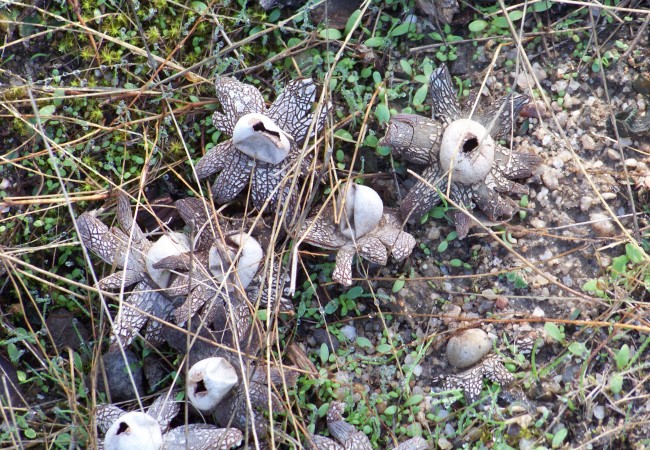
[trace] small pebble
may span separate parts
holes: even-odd
[[[599,420],[603,420],[605,416],[605,410],[604,406],[600,405],[596,405],[593,409],[593,413],[595,418]]]
[[[594,213],[590,215],[591,227],[597,236],[602,237],[613,237],[616,233],[616,227],[613,222],[608,215],[601,213]]]
[[[530,450],[535,447],[536,443],[536,439],[529,439],[524,438],[520,439],[519,444],[518,443],[519,450]]]
[[[488,300],[494,300],[497,298],[497,294],[491,289],[487,289],[482,291],[482,295]]]
[[[495,302],[495,306],[496,308],[501,310],[506,309],[509,305],[509,299],[505,296],[498,296]]]
[[[443,314],[447,317],[443,317],[443,323],[447,325],[452,322],[456,322],[456,318],[461,314],[462,310],[458,305],[448,304],[444,309]]]
[[[582,212],[589,210],[593,204],[594,199],[591,197],[587,196],[583,196],[580,200],[580,208]]]
[[[357,334],[356,329],[354,326],[350,325],[346,325],[341,328],[342,335],[343,334],[346,338],[347,340],[352,341],[356,338]]]
[[[633,168],[637,167],[638,163],[638,161],[637,160],[633,158],[629,158],[624,161],[625,166],[629,168]]]
[[[558,177],[554,174],[552,169],[549,169],[543,172],[541,177],[544,184],[548,189],[552,191],[557,190],[559,186],[559,182]]]
[[[610,160],[617,161],[621,159],[620,152],[616,150],[612,149],[608,149],[606,152],[607,155]]]
[[[575,80],[576,79],[571,79],[567,87],[567,92],[571,94],[575,93],[578,89],[579,90],[582,85],[582,84]]]
[[[558,123],[561,128],[565,128],[567,124],[568,118],[568,113],[565,111],[560,111],[560,112],[556,114],[556,116]]]
[[[444,437],[440,437],[437,443],[439,448],[443,450],[447,450],[453,448],[453,446],[449,440],[448,440]]]
[[[455,367],[461,369],[472,366],[478,362],[492,350],[492,341],[488,336],[486,332],[481,329],[476,328],[464,331],[452,337],[449,341],[447,347],[447,357],[450,364]]]
[[[582,146],[584,150],[590,151],[595,149],[595,142],[593,138],[589,135],[585,134],[580,139]]]
[[[537,307],[536,306],[532,313],[532,316],[535,317],[544,317],[545,315],[545,313],[541,308]]]
[[[530,223],[534,228],[539,229],[543,229],[546,227],[546,223],[542,220],[536,217],[535,217],[530,220]]]
[[[432,241],[434,241],[439,239],[441,234],[440,229],[434,226],[431,226],[428,231],[427,234],[427,238]]]

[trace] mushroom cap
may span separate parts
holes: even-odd
[[[278,164],[286,158],[290,150],[291,145],[287,136],[270,118],[258,113],[250,113],[241,117],[237,122],[234,128],[232,138],[233,144],[238,150],[252,158],[267,163],[274,164]]]
[[[461,369],[472,366],[482,360],[484,356],[488,354],[492,349],[492,341],[486,332],[478,328],[466,330],[450,338],[447,347],[447,355],[449,363],[454,367]]]
[[[209,252],[209,269],[219,283],[224,282],[224,275],[228,270],[230,264],[234,259],[238,250],[243,246],[239,258],[236,262],[236,269],[231,272],[230,280],[236,280],[242,289],[246,289],[249,286],[256,274],[264,255],[263,250],[257,240],[245,233],[237,233],[226,237],[236,248],[232,249],[225,246],[213,245]],[[234,281],[229,284],[236,284]]]
[[[459,119],[452,122],[446,129],[442,137],[439,156],[442,169],[447,172],[451,170],[451,177],[452,181],[468,185],[474,184],[484,180],[492,168],[495,156],[495,142],[485,127],[478,122],[468,119]]]
[[[353,182],[349,182],[343,186],[341,192],[345,193],[345,214],[341,219],[340,228],[340,232],[349,239],[358,239],[376,228],[382,218],[383,212],[383,203],[378,193],[371,188],[363,185],[359,185]]]
[[[142,412],[131,412],[123,415],[111,425],[106,434],[104,441],[104,446],[105,450],[158,450],[162,448],[163,441],[160,426],[154,418]]]
[[[192,366],[188,373],[187,388],[188,397],[193,406],[199,410],[205,412],[213,410],[239,381],[237,373],[233,366],[225,359],[221,357],[212,357],[201,360]]]
[[[169,270],[165,269],[157,269],[153,266],[158,262],[167,257],[190,251],[191,243],[189,238],[183,234],[175,232],[171,232],[164,235],[153,244],[147,254],[145,259],[147,272],[153,281],[161,288],[168,288],[169,280],[171,274]]]

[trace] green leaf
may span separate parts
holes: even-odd
[[[378,155],[383,156],[388,156],[391,152],[391,151],[390,147],[386,146],[379,146],[376,151]]]
[[[32,428],[29,428],[25,429],[24,432],[23,432],[26,438],[27,437],[29,439],[34,439],[36,436],[36,432]]]
[[[623,384],[624,379],[622,374],[618,373],[614,373],[610,379],[610,389],[613,394],[618,394],[621,392]]]
[[[436,219],[440,219],[444,217],[445,215],[445,209],[441,207],[435,207],[431,212],[431,217]]]
[[[555,448],[560,447],[563,442],[568,434],[568,429],[566,428],[562,428],[553,436],[552,443],[552,447]]]
[[[409,75],[410,76],[412,76],[412,68],[408,61],[404,59],[401,59],[400,61],[400,65],[403,71]]]
[[[546,322],[544,326],[544,328],[546,332],[550,337],[559,342],[563,342],[565,338],[565,334],[559,329],[555,323],[551,322]]]
[[[496,17],[492,22],[494,26],[499,27],[497,28],[505,29],[509,27],[507,19],[505,17],[499,16],[501,17]]]
[[[637,245],[632,243],[629,243],[625,245],[626,250],[626,254],[630,261],[636,264],[639,264],[645,261],[645,254],[643,250]]]
[[[197,1],[192,1],[191,6],[193,9],[201,14],[205,13],[208,9],[208,7],[205,3]]]
[[[521,10],[514,10],[509,13],[509,17],[513,22],[519,20],[523,17],[523,11]]]
[[[56,106],[52,105],[48,105],[39,109],[39,115],[42,119],[47,118],[53,116],[56,110]]]
[[[322,405],[321,406],[318,410],[318,416],[320,417],[324,417],[327,413],[329,409],[329,405],[330,404],[326,403]]]
[[[573,342],[569,345],[568,349],[570,352],[576,356],[583,358],[587,356],[589,352],[588,351],[585,344],[581,342]]]
[[[9,359],[10,359],[12,363],[16,364],[20,359],[24,351],[19,350],[17,346],[13,343],[9,343],[6,347],[8,353]]]
[[[365,46],[373,48],[374,47],[379,47],[383,46],[385,42],[385,38],[378,36],[367,39],[364,43]]]
[[[625,255],[620,255],[620,256],[613,258],[611,267],[612,271],[619,273],[624,273],[627,267],[627,263],[629,262],[629,258]]]
[[[381,125],[389,122],[390,118],[390,113],[389,109],[385,103],[381,103],[376,107],[375,112],[375,116]]]
[[[416,92],[413,98],[413,104],[417,106],[423,104],[423,103],[426,99],[428,91],[428,84],[423,84]]]
[[[409,21],[410,22],[404,22],[396,27],[389,33],[391,37],[394,37],[403,35],[407,33],[411,30],[415,30],[415,24]]]
[[[403,276],[402,276],[397,280],[395,281],[392,288],[392,292],[395,293],[399,292],[404,286],[405,284],[405,280]]]
[[[346,293],[347,298],[351,300],[353,300],[357,298],[361,295],[363,294],[363,288],[360,286],[356,286],[352,288]]]
[[[372,148],[376,148],[378,144],[379,139],[376,136],[372,135],[368,135],[364,140],[363,144]]]
[[[319,36],[324,39],[331,40],[336,40],[341,39],[342,35],[340,31],[338,29],[332,28],[322,30],[319,34]]]
[[[338,129],[334,134],[340,139],[344,141],[352,143],[356,143],[356,139],[355,141],[352,136],[348,131],[343,129]]]
[[[595,279],[589,279],[582,287],[582,289],[587,292],[593,292],[597,290],[598,288],[598,281]]]
[[[462,266],[463,263],[462,262],[460,259],[453,259],[451,260],[450,261],[450,265],[453,267],[458,267]]]
[[[425,397],[421,394],[411,396],[405,403],[404,406],[407,407],[420,404],[424,398]]]
[[[444,240],[442,241],[441,241],[437,248],[437,250],[439,253],[443,253],[448,247],[448,241]]]
[[[592,72],[600,72],[601,66],[600,61],[596,60],[592,63],[592,64],[591,68]]]
[[[348,20],[345,27],[344,34],[347,35],[351,32],[354,25],[357,20],[361,14],[361,10],[355,10],[351,15]]]
[[[521,198],[519,203],[521,207],[527,207],[529,204],[529,199],[528,195],[523,195]]]
[[[485,29],[488,25],[488,23],[484,20],[480,20],[481,19],[473,21],[469,25],[469,30],[472,32],[477,33]]]
[[[393,347],[389,344],[385,343],[377,346],[376,349],[379,353],[381,353],[385,354],[390,353],[393,351]]]
[[[322,343],[320,349],[320,357],[321,361],[323,364],[327,362],[329,357],[329,351],[328,347],[326,343]]]
[[[370,340],[365,337],[359,336],[357,336],[356,341],[357,345],[358,345],[363,348],[372,348],[372,344],[370,341]]]
[[[624,370],[627,366],[630,360],[630,349],[628,345],[624,344],[619,350],[616,354],[615,358],[617,367],[619,371]]]
[[[278,8],[273,9],[267,18],[268,22],[273,23],[277,21],[281,15],[281,10]]]
[[[551,8],[552,4],[552,2],[547,0],[545,1],[540,1],[532,5],[532,10],[535,12],[542,12],[546,11]]]
[[[397,412],[397,407],[394,405],[390,405],[392,406],[388,406],[384,411],[384,415],[392,416],[393,415]]]

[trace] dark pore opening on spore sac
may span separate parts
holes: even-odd
[[[118,435],[127,431],[129,427],[127,423],[125,422],[121,422],[119,425],[118,429],[116,434]]]
[[[277,137],[279,137],[279,133],[275,131],[273,131],[266,129],[263,123],[264,122],[259,121],[253,125],[253,130],[257,132],[265,132]]]
[[[475,137],[471,137],[463,143],[462,151],[465,153],[469,153],[476,149],[478,147],[479,143],[477,138]]]
[[[202,393],[207,392],[207,389],[203,381],[204,380],[202,380],[197,383],[195,391],[195,394],[199,394]]]

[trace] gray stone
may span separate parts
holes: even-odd
[[[120,350],[110,351],[104,354],[102,358],[102,366],[104,373],[99,373],[97,386],[100,391],[107,391],[104,382],[104,374],[108,385],[108,393],[111,401],[115,402],[131,400],[144,394],[142,369],[140,365],[137,357],[132,351],[125,349],[126,362]],[[133,379],[133,384],[131,381],[131,376]]]

